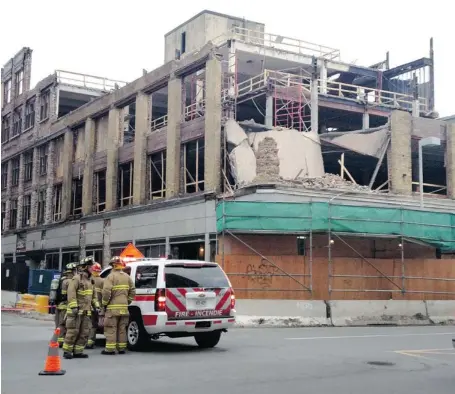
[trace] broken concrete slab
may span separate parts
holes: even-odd
[[[249,144],[247,139],[245,139],[237,146],[233,149],[229,155],[229,160],[231,168],[231,173],[237,185],[239,185],[251,183],[256,177],[256,157],[252,149]]]
[[[225,130],[227,142],[228,144],[232,144],[236,146],[240,145],[244,140],[248,140],[247,134],[244,130],[235,120],[230,119],[226,121],[225,126]]]
[[[389,133],[388,126],[380,126],[382,127],[364,130],[341,132],[333,132],[322,134],[319,139],[324,143],[325,142],[365,155],[372,156],[378,158],[380,157],[382,148],[387,141]]]
[[[288,129],[272,129],[274,130],[254,133],[248,133],[248,138],[258,156],[259,144],[266,138],[270,138],[276,141],[277,153],[279,161],[279,176],[284,179],[302,179],[310,177],[312,178],[319,177],[324,175],[324,167],[319,137],[316,133],[308,132],[300,132],[296,130]]]

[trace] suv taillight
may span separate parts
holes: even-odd
[[[155,299],[155,311],[158,312],[165,312],[165,306],[166,302],[165,289],[158,289],[156,290]]]
[[[231,287],[231,309],[234,309],[235,307],[235,303],[236,299],[235,296],[234,291]]]

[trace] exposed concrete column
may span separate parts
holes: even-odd
[[[174,77],[168,82],[168,113],[167,136],[166,161],[166,197],[171,198],[177,196],[179,192],[180,166],[181,131],[182,109],[182,78]],[[206,113],[208,112],[206,108]]]
[[[365,130],[369,128],[369,114],[368,112],[364,112],[363,114],[362,121],[362,129]]]
[[[6,206],[5,221],[5,225],[4,230],[8,230],[10,227],[10,201],[11,197],[12,179],[12,160],[9,160],[8,165],[7,179],[6,196]]]
[[[84,159],[83,182],[82,212],[83,216],[92,214],[93,204],[93,189],[94,167],[94,163],[95,143],[96,137],[95,122],[91,117],[86,119],[84,133]]]
[[[396,110],[392,112],[390,119],[391,129],[391,142],[388,153],[389,181],[390,182],[389,189],[397,193],[409,195],[412,194],[412,166],[411,143],[412,122],[411,115],[405,111]]]
[[[146,188],[147,184],[146,179],[147,149],[147,134],[150,129],[151,101],[152,96],[139,92],[136,97],[136,108],[134,150],[134,169],[133,192],[133,204],[136,205],[144,204],[146,200]]]
[[[237,87],[237,58],[235,40],[230,40],[229,43],[228,66],[229,83],[228,86],[228,96],[230,101],[232,105],[229,109],[227,115],[229,119],[234,119],[236,112],[235,103]]]
[[[321,86],[320,87],[320,93],[323,94],[327,94],[328,91],[327,86],[327,65],[326,60],[322,60],[321,65],[319,71],[319,77]]]
[[[274,97],[269,93],[267,93],[266,98],[265,120],[265,126],[269,128],[273,128],[274,112]]]
[[[55,140],[51,140],[48,145],[47,168],[46,187],[47,185],[46,192],[45,217],[45,224],[50,224],[53,220],[53,195],[54,187],[55,167],[54,163],[55,149]]]
[[[17,217],[16,228],[22,228],[23,209],[24,191],[24,155],[23,152],[20,156],[19,178],[18,191],[17,213]]]
[[[62,188],[62,214],[61,216],[62,220],[67,219],[71,213],[71,209],[73,176],[73,150],[74,146],[73,137],[73,133],[71,129],[67,129],[64,135],[63,148],[63,153],[61,158],[62,162],[63,175]]]
[[[31,204],[30,225],[31,227],[36,226],[37,222],[38,205],[39,171],[39,148],[35,147],[33,151],[32,185]]]
[[[446,153],[447,161],[446,159],[447,189],[447,194],[449,198],[455,199],[455,124],[447,124],[446,143]]]
[[[117,189],[118,167],[118,152],[120,137],[120,114],[122,110],[118,108],[111,108],[109,112],[108,121],[107,155],[106,184],[106,211],[114,210],[117,206]]]
[[[317,133],[318,133],[318,82],[317,77],[313,76],[311,84],[311,131]]]
[[[205,245],[204,247],[205,261],[209,262],[211,257],[210,242],[210,235],[211,234],[207,233],[205,235]]]
[[[206,191],[219,191],[221,180],[221,119],[222,115],[221,108],[221,80],[222,74],[221,61],[214,57],[206,62],[206,101],[205,124],[205,139],[204,189]]]

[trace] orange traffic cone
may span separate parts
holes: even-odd
[[[39,372],[39,375],[63,375],[67,372],[61,369],[61,361],[60,357],[59,352],[58,338],[60,333],[60,328],[56,328],[49,344],[49,349],[47,357],[45,362],[45,366],[43,371]]]

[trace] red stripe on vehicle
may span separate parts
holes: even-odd
[[[230,296],[231,294],[229,290],[228,290],[221,299],[216,306],[216,310],[219,310],[226,302]]]
[[[228,322],[231,323],[235,322],[235,319],[229,319]]]
[[[176,290],[178,290],[180,294],[186,297],[187,290],[183,288],[179,288]]]
[[[212,323],[216,324],[220,324],[223,322],[221,320],[217,320]]]
[[[195,325],[195,322],[185,322],[185,325]]]
[[[157,319],[157,315],[143,315],[143,322],[144,326],[149,326],[156,325]]]
[[[167,290],[166,291],[166,295],[172,303],[176,306],[178,310],[182,312],[186,311],[186,310],[185,306],[181,303],[171,291]]]
[[[223,289],[216,289],[215,292],[216,296],[218,296],[222,290]]]
[[[136,301],[154,301],[155,299],[155,295],[136,295],[134,299]]]
[[[176,322],[166,322],[166,325],[172,326],[170,325],[176,325]]]

